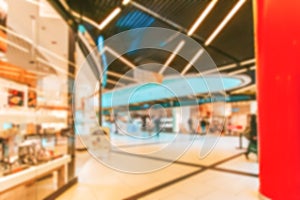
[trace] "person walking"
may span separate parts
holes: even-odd
[[[159,135],[161,131],[161,118],[162,117],[158,116],[154,119],[155,132],[156,136],[160,136]]]
[[[200,132],[201,135],[206,133],[207,127],[207,123],[205,119],[206,118],[202,118],[200,121],[201,134]]]
[[[188,120],[188,124],[190,132],[190,133],[194,134],[192,133],[196,133],[195,132],[193,125],[193,120],[191,116]]]
[[[249,159],[249,154],[252,152],[256,154],[257,154],[257,126],[256,115],[253,114],[249,116],[249,129],[248,136],[249,142],[247,150],[245,153],[246,159]]]

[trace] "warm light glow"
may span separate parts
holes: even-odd
[[[125,86],[125,84],[119,82],[109,79],[108,78],[107,82],[113,84],[121,86]]]
[[[246,72],[248,70],[246,69],[240,69],[242,70],[238,70],[233,72],[228,73],[228,75],[234,75]]]
[[[136,80],[132,78],[125,75],[110,71],[107,71],[107,74],[111,76],[112,76],[126,80],[134,82],[138,82]]]
[[[185,43],[186,42],[182,40],[176,47],[175,49],[171,55],[167,60],[164,65],[159,72],[159,74],[163,74],[163,73],[169,65],[174,59],[178,53],[182,48]]]
[[[135,65],[121,55],[109,47],[107,46],[104,47],[104,52],[105,50],[107,51],[117,58],[128,66],[132,68],[133,69],[137,68],[136,67]]]
[[[227,15],[224,19],[214,31],[208,38],[205,43],[206,46],[210,44],[221,31],[225,26],[232,18],[237,12],[240,8],[246,1],[247,0],[239,0],[239,1]]]
[[[217,0],[212,0],[210,3],[205,9],[195,22],[190,29],[187,34],[188,36],[192,35],[204,20],[216,4],[217,2]]]
[[[118,7],[116,8],[108,15],[106,19],[105,19],[99,24],[98,28],[101,30],[103,30],[116,16],[121,12],[121,8]]]
[[[248,90],[252,90],[256,88],[256,84],[252,84],[252,85],[247,86],[243,88],[236,90],[232,92],[234,94],[243,92]]]
[[[201,74],[204,75],[216,72],[219,72],[224,70],[233,68],[237,66],[237,64],[231,64],[227,65],[216,68],[202,72]]]
[[[124,5],[128,5],[126,4],[130,3],[131,0],[123,0],[122,4]]]
[[[192,59],[185,67],[181,73],[181,75],[183,75],[189,70],[199,57],[203,54],[204,50],[202,49],[200,49],[195,55]]]
[[[257,60],[254,58],[252,59],[251,59],[240,62],[240,65],[243,65],[241,66],[245,65],[250,64],[255,62]]]
[[[256,68],[255,64],[254,66],[250,67],[250,70],[255,70]]]

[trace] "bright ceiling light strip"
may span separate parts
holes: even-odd
[[[190,29],[187,34],[189,36],[191,36],[196,30],[204,20],[214,7],[216,4],[218,0],[212,0],[202,13],[195,22]]]
[[[247,71],[247,69],[240,69],[242,70],[238,70],[233,72],[228,73],[228,75],[233,75],[240,74]]]
[[[104,52],[105,50],[107,51],[117,58],[131,68],[134,69],[136,68],[136,66],[128,60],[118,53],[109,47],[107,46],[105,46],[104,48]]]
[[[238,89],[232,92],[233,94],[238,93],[252,89],[255,89],[256,88],[256,84],[251,84],[253,85],[250,85],[246,87]]]
[[[33,0],[26,0],[27,2],[38,6],[41,6],[39,1]]]
[[[237,67],[237,64],[229,64],[229,65],[218,67],[218,70],[221,71],[229,69],[236,67]]]
[[[250,66],[250,70],[255,70],[256,69],[256,65],[255,65],[251,67]]]
[[[171,55],[167,60],[159,72],[159,74],[163,74],[163,73],[170,64],[174,59],[180,50],[181,50],[185,43],[185,41],[181,40],[183,41],[180,41],[178,45],[177,45],[175,49],[172,53]]]
[[[108,78],[107,82],[110,83],[121,86],[125,86],[125,84],[119,82],[109,79]]]
[[[224,70],[233,68],[237,66],[237,64],[230,64],[228,65],[227,65],[219,67],[209,70],[205,71],[199,74],[205,75],[208,74],[215,72],[219,72]]]
[[[98,28],[98,24],[96,22],[89,18],[85,16],[81,15],[78,13],[72,10],[71,12],[73,15],[74,16],[83,20],[84,21],[85,21],[97,28]]]
[[[167,40],[163,42],[161,46],[162,46],[166,45],[172,41],[178,36],[182,33],[178,32],[176,32],[176,33],[172,35],[168,38],[167,39]]]
[[[9,44],[9,45],[18,49],[24,52],[29,53],[29,50],[17,44],[15,44],[15,43],[1,37],[0,36],[0,41],[5,42],[3,43]]]
[[[126,4],[130,3],[131,0],[123,0],[122,3],[124,5],[128,5]]]
[[[101,30],[103,30],[116,16],[121,12],[121,8],[119,7],[115,8],[103,21],[99,24],[98,28]]]
[[[191,61],[187,64],[181,73],[181,75],[183,75],[189,70],[199,57],[203,54],[204,50],[205,49],[200,49],[194,56]]]
[[[122,79],[134,82],[138,82],[136,80],[132,78],[125,75],[110,71],[107,71],[107,73],[108,75],[116,77],[121,79],[122,81]]]
[[[208,38],[205,42],[205,44],[206,46],[210,44],[221,31],[225,26],[232,18],[237,12],[242,5],[247,1],[245,0],[239,0],[238,2],[233,8],[227,15],[224,19],[214,31]]]
[[[251,59],[240,62],[240,65],[243,65],[241,66],[249,64],[256,62],[256,59],[254,58],[252,59]]]

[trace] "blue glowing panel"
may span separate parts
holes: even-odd
[[[244,80],[240,78],[230,77],[225,76],[221,77],[207,76],[209,77],[193,76],[186,76],[185,78],[179,77],[168,78],[161,83],[163,84],[155,83],[150,83],[131,85],[127,87],[115,90],[111,92],[104,93],[102,97],[103,108],[107,108],[120,106],[124,106],[133,104],[157,100],[175,98],[185,97],[191,95],[211,93],[217,92],[224,91],[236,88],[243,84]]]
[[[155,19],[149,15],[140,11],[132,11],[127,14],[119,19],[116,24],[116,26],[122,29],[131,29],[144,27],[148,27],[154,23]],[[128,53],[129,55],[135,52],[136,48],[137,50],[142,40],[143,33],[140,32],[139,35],[134,34],[132,37],[133,38],[132,43],[129,48],[128,51]]]
[[[116,25],[121,28],[134,28],[147,27],[154,23],[155,19],[149,15],[140,11],[133,11],[131,12],[130,12],[126,15],[122,17],[117,21]]]

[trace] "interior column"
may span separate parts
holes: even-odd
[[[287,199],[292,200],[296,200],[300,199],[300,195],[299,191],[300,185],[300,57],[300,27],[299,23],[300,15],[300,1],[294,0],[289,1],[271,0],[256,0],[256,35],[258,94],[258,119],[260,162],[260,194],[267,199],[278,200]]]

